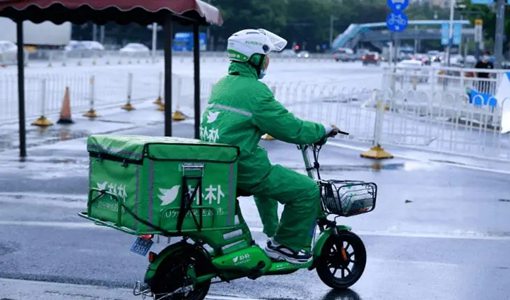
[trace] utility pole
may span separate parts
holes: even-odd
[[[496,9],[496,24],[495,43],[494,47],[495,63],[494,67],[498,69],[501,68],[501,64],[503,60],[503,44],[505,35],[504,32],[505,10],[505,0],[497,0]]]
[[[330,15],[330,21],[329,38],[329,43],[330,49],[332,49],[333,39],[333,27],[334,21],[338,18],[336,18],[332,15]]]
[[[101,25],[100,28],[100,39],[99,39],[101,44],[104,44],[105,34],[105,26],[107,25]]]
[[[157,37],[158,23],[154,22],[152,25],[152,54],[151,54],[153,64],[156,60],[156,55],[157,41]]]
[[[92,29],[92,39],[90,40],[97,41],[97,25],[95,24],[93,24]]]
[[[449,27],[448,42],[446,56],[447,54],[447,66],[450,66],[451,49],[453,41],[453,30],[454,12],[455,0],[450,0],[450,14]]]

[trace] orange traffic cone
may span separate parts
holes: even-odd
[[[72,120],[71,113],[70,100],[69,89],[70,88],[66,87],[61,110],[59,120],[56,122],[59,124],[70,124],[74,123]]]

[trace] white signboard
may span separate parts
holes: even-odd
[[[496,98],[502,106],[502,125],[501,132],[506,133],[510,132],[510,72],[508,72],[503,78],[499,86],[496,94]]]

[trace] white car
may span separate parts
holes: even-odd
[[[104,50],[104,46],[100,43],[96,41],[77,41],[71,40],[68,45],[66,45],[64,49],[67,56],[72,57],[89,57],[93,55],[101,55]]]
[[[412,80],[413,78],[418,80],[418,82],[426,82],[428,79],[428,69],[424,65],[423,61],[414,59],[404,60],[398,63],[396,73],[397,71],[398,76],[402,76],[404,80]]]
[[[281,57],[295,57],[297,56],[295,51],[291,49],[287,49],[283,50],[280,54]]]
[[[17,61],[17,45],[9,41],[0,41],[0,65],[15,64]]]
[[[308,51],[301,51],[297,53],[297,57],[300,58],[309,58],[310,54]]]
[[[119,50],[119,53],[123,56],[147,56],[150,52],[149,48],[146,46],[142,44],[138,43],[130,43],[125,46]]]

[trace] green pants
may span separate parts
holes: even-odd
[[[320,207],[319,203],[320,199],[320,195],[319,188],[314,180],[304,175],[278,165],[274,165],[267,176],[261,181],[254,185],[250,183],[238,182],[239,187],[244,190],[250,192],[255,196],[256,202],[264,227],[264,232],[269,236],[274,235],[274,239],[278,242],[296,251],[303,249],[310,250],[312,237]],[[277,205],[276,200],[284,205],[284,209],[279,223],[278,224]]]

